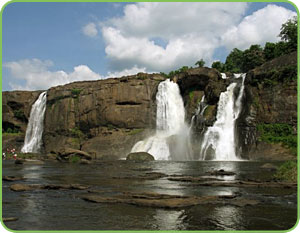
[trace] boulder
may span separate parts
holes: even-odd
[[[150,154],[146,152],[133,152],[135,153],[131,153],[127,155],[126,160],[130,161],[141,162],[149,161],[153,161],[155,160],[153,156]]]
[[[83,151],[70,148],[65,148],[63,149],[58,153],[60,157],[65,158],[72,156],[79,156],[80,158],[84,158],[88,160],[91,160],[92,158],[92,156],[86,152]]]

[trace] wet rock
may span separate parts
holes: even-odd
[[[136,176],[132,176],[116,177],[112,177],[115,179],[128,179],[145,180],[153,180],[162,178],[167,176],[166,174],[158,172],[147,172],[147,173],[140,175]]]
[[[263,165],[262,164],[261,168],[269,170],[275,171],[279,168],[275,165],[270,163],[267,163]]]
[[[146,152],[133,152],[135,153],[131,153],[127,155],[126,160],[130,161],[139,162],[151,161],[155,160],[153,156],[150,154]]]
[[[236,173],[228,171],[226,171],[222,169],[218,170],[217,170],[210,172],[208,172],[208,174],[216,176],[232,176],[236,174]]]
[[[23,191],[27,191],[32,190],[35,188],[30,185],[22,184],[14,184],[10,186],[10,189],[13,191],[19,192]]]
[[[86,152],[83,151],[70,148],[65,148],[61,150],[58,153],[58,155],[62,158],[66,159],[68,157],[75,156],[79,156],[81,158],[88,159],[86,160],[91,160],[92,158],[92,156]]]
[[[78,184],[48,184],[44,185],[38,184],[28,184],[30,185],[24,184],[14,184],[10,186],[10,189],[17,192],[35,190],[39,189],[52,190],[62,190],[66,189],[79,190],[84,190],[89,188],[89,186],[82,185]]]
[[[209,204],[228,204],[232,205],[243,206],[249,204],[257,204],[260,202],[253,200],[249,200],[243,199],[237,200],[237,195],[206,196],[191,196],[173,195],[154,193],[147,192],[141,193],[123,192],[123,194],[114,196],[104,196],[92,194],[81,196],[83,200],[96,203],[121,203],[130,204],[138,206],[158,208],[167,208],[165,209],[182,208],[196,205]]]
[[[5,222],[12,221],[16,221],[19,219],[15,217],[8,217],[7,218],[3,218],[1,219]]]
[[[23,180],[26,178],[22,177],[9,176],[5,176],[1,179],[4,181],[18,181]]]
[[[81,159],[80,162],[80,164],[91,164],[91,161],[85,159]]]
[[[23,164],[25,160],[23,159],[16,159],[15,162],[15,164]]]
[[[172,177],[172,176],[167,178],[167,179],[171,181],[189,182],[198,182],[203,181],[201,182],[208,181],[223,181],[220,179],[209,177],[200,177],[184,176],[178,176]]]

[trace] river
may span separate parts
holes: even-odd
[[[187,182],[169,180],[167,176],[156,179],[133,179],[129,177],[137,177],[148,172],[159,172],[171,176],[202,176],[211,171],[222,169],[236,173],[236,175],[216,177],[230,181],[235,180],[255,180],[266,181],[271,179],[274,172],[260,167],[266,162],[245,161],[225,162],[209,161],[185,162],[157,161],[142,163],[137,163],[126,161],[98,162],[88,165],[53,162],[47,161],[41,165],[26,164],[22,165],[17,165],[8,160],[3,162],[3,176],[18,176],[26,178],[25,180],[11,182],[3,181],[3,217],[17,217],[17,221],[4,222],[7,227],[14,230],[287,230],[294,226],[297,220],[297,190],[292,188],[244,187],[197,186]],[[13,183],[36,184],[68,184],[73,183],[89,185],[91,189],[101,194],[111,196],[121,192],[151,192],[163,194],[195,196],[213,195],[229,195],[234,194],[259,201],[258,205],[247,205],[242,207],[228,204],[207,204],[171,209],[146,207],[120,203],[94,203],[83,200],[80,196],[87,193],[87,190],[47,190],[41,189],[22,192],[14,192],[9,188]],[[280,166],[280,162],[272,163]]]

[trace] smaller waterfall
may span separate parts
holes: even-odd
[[[241,74],[239,75],[235,75],[235,78],[242,78],[242,81],[238,96],[235,100],[234,91],[237,87],[237,83],[233,83],[228,86],[225,92],[221,93],[218,105],[217,115],[217,119],[213,126],[208,128],[204,136],[200,152],[200,160],[212,159],[213,160],[240,160],[236,154],[235,135],[235,122],[239,115],[241,111],[241,102],[244,92],[244,84],[245,74]]]
[[[188,140],[189,130],[185,123],[185,111],[183,102],[178,85],[168,79],[159,84],[156,99],[157,108],[156,119],[156,134],[142,141],[137,142],[132,148],[131,152],[147,152],[154,156],[156,160],[184,160],[188,159]]]
[[[46,108],[47,92],[42,92],[39,96],[38,98],[32,106],[30,114],[29,121],[27,126],[25,138],[23,148],[22,146],[21,152],[25,153],[29,153],[31,152],[36,153],[40,152],[42,141],[43,126],[44,116]]]

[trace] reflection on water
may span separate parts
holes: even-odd
[[[17,230],[238,230],[265,229],[280,230],[288,229],[293,226],[297,218],[297,194],[295,190],[291,189],[231,187],[198,186],[193,183],[168,180],[168,176],[189,176],[200,177],[208,176],[209,172],[220,169],[235,172],[236,176],[217,176],[218,179],[229,180],[249,179],[270,180],[272,176],[272,172],[260,168],[263,162],[226,162],[206,161],[188,162],[158,161],[142,163],[133,163],[128,161],[100,162],[96,164],[88,165],[56,163],[47,162],[43,165],[16,165],[11,161],[3,161],[3,176],[23,176],[28,179],[17,183],[36,184],[64,184],[77,183],[91,186],[90,190],[95,190],[108,196],[125,191],[136,192],[151,192],[163,194],[195,196],[208,196],[237,194],[247,198],[255,198],[259,200],[261,205],[240,207],[231,205],[219,204],[200,205],[177,209],[161,209],[122,204],[98,204],[83,201],[80,196],[87,193],[87,190],[37,190],[25,192],[12,192],[9,187],[12,183],[3,181],[3,217],[17,217],[18,221],[5,223],[9,228]],[[167,176],[152,180],[142,179],[128,179],[128,177],[136,177],[144,175],[149,172],[158,172],[163,173]]]
[[[239,222],[244,219],[239,218],[241,214],[240,209],[233,206],[222,206],[214,208],[214,209],[210,215],[215,220],[215,224],[220,228],[226,230],[235,230],[238,225],[240,225]]]
[[[156,223],[155,224],[157,229],[174,230],[178,230],[182,227],[184,215],[184,210],[169,210],[169,211],[161,209],[157,209],[154,218],[156,221]]]

